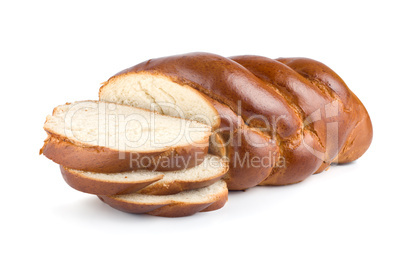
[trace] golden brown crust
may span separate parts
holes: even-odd
[[[322,160],[318,157],[313,155],[310,149],[322,152],[322,148],[317,141],[317,136],[313,134],[309,131],[305,129],[304,133],[304,137],[301,143],[292,148],[288,148],[281,146],[280,158],[279,163],[276,168],[274,168],[269,177],[260,183],[260,185],[286,185],[300,182],[302,181],[314,173],[322,164]]]
[[[368,113],[363,104],[359,105],[360,112],[358,111],[361,115],[359,120],[350,134],[346,142],[340,152],[337,159],[334,161],[341,164],[351,162],[356,160],[362,156],[368,149],[372,141],[373,135],[373,127]],[[357,98],[356,99],[361,103]]]
[[[83,147],[72,143],[57,136],[49,133],[48,138],[46,139],[41,151],[45,156],[57,163],[68,168],[72,169],[95,172],[107,173],[122,172],[144,169],[160,171],[170,171],[193,167],[202,163],[203,160],[207,153],[208,147],[208,138],[193,146],[169,148],[164,151],[149,153],[137,153],[133,154],[129,152],[121,152],[104,147],[96,146],[91,147],[87,146]]]
[[[179,203],[179,204],[172,205],[168,205],[146,212],[147,214],[156,216],[165,217],[180,217],[189,216],[202,211],[206,209],[211,205],[214,203],[189,204],[183,204]]]
[[[223,139],[226,144],[226,153],[229,163],[229,170],[224,179],[227,183],[229,190],[243,190],[257,185],[266,179],[270,174],[278,160],[279,154],[279,148],[275,142],[267,135],[257,130],[246,126],[242,118],[238,116],[227,106],[215,100],[208,98],[214,106],[221,117],[221,127],[216,130]]]
[[[121,211],[131,213],[140,214],[144,213],[156,216],[169,217],[180,217],[192,215],[198,212],[203,211],[210,211],[218,209],[224,206],[227,201],[228,197],[228,191],[224,190],[215,196],[212,200],[205,202],[196,203],[192,203],[177,201],[168,201],[164,203],[160,204],[142,204],[126,201],[119,199],[114,196],[98,196],[102,201],[112,207]]]
[[[304,122],[304,128],[309,129],[311,133],[317,136],[317,140],[324,149],[325,153],[323,160],[330,163],[336,156],[340,148],[337,144],[343,144],[347,138],[349,125],[347,120],[343,116],[344,112],[336,112],[339,129],[327,127],[327,124],[334,121],[333,117],[325,116],[327,106],[337,100],[322,91],[312,83],[286,65],[278,61],[264,57],[258,56],[238,56],[230,58],[248,69],[259,78],[265,82],[273,85],[283,97],[287,100],[288,104],[294,108]],[[338,136],[338,142],[331,142],[327,140],[327,136]],[[315,119],[310,123],[307,119],[317,113],[319,118]]]
[[[348,138],[341,149],[336,161],[340,163],[345,163],[353,161],[357,159],[363,155],[370,145],[373,137],[373,130],[371,121],[368,113],[361,101],[358,98],[348,87],[344,81],[331,69],[322,63],[311,59],[303,58],[282,58],[277,60],[282,62],[290,67],[297,72],[325,90],[330,94],[339,99],[340,99],[343,104],[344,108],[343,114],[348,117],[347,122],[350,126],[350,130],[348,132]]]
[[[234,131],[233,135],[233,139],[228,147],[229,169],[228,176],[225,180],[227,183],[230,190],[244,190],[248,188],[256,186],[269,177],[270,173],[278,162],[279,156],[279,148],[275,142],[270,137],[255,129],[245,126]]]
[[[230,190],[243,190],[256,185],[267,178],[273,167],[278,156],[278,148],[273,138],[255,129],[244,125],[243,119],[257,115],[264,114],[270,125],[256,123],[255,121],[248,121],[248,124],[270,128],[274,135],[278,134],[282,138],[299,138],[301,121],[278,93],[272,88],[267,86],[242,66],[228,59],[215,55],[203,53],[196,53],[186,55],[150,60],[118,73],[107,82],[100,90],[114,79],[135,73],[148,73],[152,75],[163,75],[180,84],[190,86],[200,91],[213,105],[221,117],[221,127],[216,132],[222,136],[229,144],[226,148],[226,153],[229,157],[230,166],[228,174],[224,178]],[[259,144],[266,144],[265,146],[257,148],[248,143],[250,139]],[[262,166],[254,166],[249,162],[241,164],[244,160],[253,160]],[[268,107],[258,100],[260,98],[266,100],[266,103],[271,103],[275,108]],[[241,97],[250,99],[256,103],[246,101],[241,103],[236,101]],[[237,115],[233,110],[241,110],[242,117]],[[236,144],[227,138],[236,138]],[[255,98],[249,98],[248,93],[254,94]]]
[[[314,172],[318,173],[328,168],[330,163],[335,160],[339,152],[339,162],[348,162],[361,156],[369,146],[372,136],[371,122],[366,111],[361,103],[334,72],[321,63],[304,59],[283,59],[273,60],[261,57],[246,56],[234,57],[235,61],[211,54],[203,53],[193,53],[150,60],[120,72],[108,80],[111,81],[125,75],[144,73],[152,75],[162,75],[181,85],[188,85],[204,94],[221,116],[221,124],[217,132],[228,144],[225,151],[231,163],[229,172],[225,177],[230,190],[242,190],[255,185],[257,181],[271,185],[281,185],[299,182]],[[285,164],[274,168],[240,168],[234,165],[235,156],[242,159],[251,153],[258,158],[274,154],[278,153],[276,160],[280,156]],[[260,143],[269,144],[264,149],[255,147],[244,141],[246,136]],[[252,116],[265,117],[269,122],[270,129],[261,129],[267,125]],[[337,123],[338,129],[328,128],[331,123]],[[318,110],[319,119],[309,116]],[[358,136],[358,130],[365,132],[367,137]],[[352,110],[360,114],[354,118]],[[327,114],[328,110],[337,115]]]
[[[163,178],[163,174],[158,174],[153,177],[139,181],[116,181],[108,180],[110,181],[96,179],[83,173],[61,166],[60,165],[60,169],[63,177],[67,184],[73,188],[79,191],[91,194],[102,195],[110,195],[127,194],[136,192],[157,181]]]
[[[280,168],[275,169],[267,180],[261,183],[263,185],[279,185],[295,183],[303,180],[313,173],[321,172],[328,167],[331,162],[335,159],[339,151],[345,142],[350,132],[351,127],[347,115],[344,111],[342,102],[327,92],[322,90],[313,83],[286,65],[278,61],[264,57],[258,56],[238,56],[230,58],[244,66],[259,78],[268,84],[272,84],[277,91],[281,94],[300,116],[304,123],[304,140],[296,147],[286,149],[282,148],[282,155],[286,164]],[[335,117],[327,112],[328,108],[337,109],[330,112],[336,114]],[[337,122],[337,127],[328,127],[332,122]],[[316,165],[321,160],[322,164]],[[285,142],[281,146],[287,146]]]
[[[234,111],[241,110],[241,115],[248,124],[253,127],[269,127],[283,139],[290,138],[300,135],[301,122],[286,102],[276,91],[265,84],[245,68],[239,64],[229,59],[217,55],[206,53],[191,53],[187,54],[154,59],[149,60],[122,71],[110,78],[103,87],[107,85],[110,81],[124,75],[136,73],[150,73],[154,75],[163,75],[175,82],[183,85],[187,85],[224,104]],[[261,119],[262,115],[270,122],[268,126],[265,119]],[[237,100],[242,100],[241,105]]]

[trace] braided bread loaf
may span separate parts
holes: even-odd
[[[163,114],[191,119],[211,125],[219,139],[224,141],[226,148],[218,150],[229,158],[229,171],[225,177],[229,190],[241,190],[257,185],[284,185],[300,182],[312,174],[323,171],[333,162],[346,163],[357,159],[368,149],[372,138],[372,125],[368,114],[362,103],[348,88],[341,78],[325,65],[314,60],[303,58],[288,58],[274,60],[258,56],[242,56],[227,58],[207,53],[193,53],[149,60],[122,71],[109,79],[100,89],[99,100],[121,103],[154,110]]]

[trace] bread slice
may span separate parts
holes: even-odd
[[[178,83],[167,76],[160,74],[153,74],[145,72],[133,73],[118,74],[111,78],[100,87],[99,100],[124,104],[155,111],[161,114],[193,120],[209,125],[214,129],[220,126],[220,117],[218,113],[211,103],[198,91],[191,86]]]
[[[44,128],[48,135],[41,152],[47,157],[57,163],[68,168],[87,171],[108,173],[144,169],[166,171],[189,168],[200,164],[207,153],[209,137],[211,133],[211,127],[194,121],[170,117],[134,107],[105,102],[91,101],[81,101],[56,107],[52,115],[47,117]]]
[[[207,155],[201,164],[189,169],[167,172],[163,172],[163,179],[155,182],[140,190],[138,193],[153,195],[166,195],[178,193],[184,191],[195,189],[211,185],[223,177],[227,172],[229,168],[228,163],[222,158],[211,155]]]
[[[228,190],[226,184],[223,180],[219,180],[211,185],[198,189],[181,192],[177,194],[160,196],[140,194],[135,193],[123,195],[107,196],[98,196],[102,201],[114,208],[125,212],[134,213],[146,213],[152,215],[168,217],[175,217],[188,216],[200,211],[210,211],[218,209],[224,206],[228,198]]]
[[[63,177],[68,184],[75,189],[84,192],[99,195],[109,195],[126,194],[135,192],[143,194],[158,195],[163,195],[174,194],[182,191],[200,188],[212,184],[221,178],[228,170],[228,164],[222,158],[211,155],[207,155],[202,163],[192,168],[181,170],[166,172],[156,172],[144,170],[140,170],[132,172],[114,173],[100,173],[88,172],[66,168],[61,166],[61,170]]]
[[[70,169],[60,165],[60,169],[63,177],[67,184],[79,191],[86,193],[100,195],[105,195],[126,194],[136,192],[149,185],[162,179],[164,174],[161,172],[154,172],[146,170],[140,170],[133,172],[111,173],[99,173]]]

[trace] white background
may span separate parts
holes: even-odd
[[[400,169],[401,133],[401,31],[402,21],[398,1],[233,1],[178,2],[179,1],[92,1],[2,1],[0,6],[1,144],[1,249],[0,266],[7,266],[143,266],[356,266],[402,266],[401,173]],[[109,208],[93,196],[76,191],[67,186],[61,176],[57,165],[38,153],[46,136],[42,128],[46,116],[57,105],[76,100],[96,99],[100,84],[118,71],[148,59],[193,51],[206,51],[228,56],[243,54],[256,54],[273,58],[298,56],[309,57],[325,63],[337,72],[364,103],[370,114],[374,125],[374,140],[368,152],[352,165],[333,167],[323,174],[312,176],[300,184],[282,187],[258,187],[242,192],[231,193],[227,205],[218,211],[176,219],[126,214]]]

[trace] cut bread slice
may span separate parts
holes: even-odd
[[[165,195],[174,194],[182,191],[200,188],[212,184],[221,178],[228,170],[228,164],[222,158],[211,155],[207,155],[202,163],[192,168],[181,170],[165,172],[156,172],[144,170],[140,170],[132,172],[114,173],[100,173],[88,172],[66,168],[61,166],[61,170],[63,177],[68,184],[75,189],[84,192],[99,195],[109,195],[126,194],[135,192],[143,194],[158,195]]]
[[[181,84],[164,75],[145,72],[118,74],[111,78],[100,87],[99,100],[123,104],[155,111],[161,114],[193,120],[209,125],[214,129],[220,126],[220,117],[218,113],[211,103],[207,100],[203,94],[188,85]]]
[[[134,172],[112,173],[100,173],[90,172],[66,168],[60,165],[60,169],[63,177],[67,184],[79,191],[86,193],[100,195],[105,195],[126,194],[136,192],[145,187],[163,178],[163,172],[154,172],[146,170],[139,170]]]
[[[178,193],[184,191],[195,189],[211,185],[223,177],[229,169],[228,162],[223,158],[211,155],[207,155],[201,164],[189,169],[165,172],[163,172],[163,179],[157,181],[140,190],[138,193],[153,195],[166,195]]]
[[[211,127],[198,122],[166,116],[134,107],[105,102],[91,101],[81,101],[56,107],[52,115],[47,117],[44,128],[48,135],[41,152],[50,159],[67,168],[104,173],[119,172],[142,169],[166,171],[189,168],[200,164],[207,153],[209,137],[211,133]]]
[[[228,190],[226,184],[223,180],[219,180],[211,185],[198,189],[181,192],[177,194],[160,196],[140,194],[135,193],[123,195],[107,196],[98,196],[102,201],[114,208],[125,212],[134,213],[146,213],[151,215],[169,217],[175,217],[188,216],[200,211],[209,211],[216,210],[224,206],[228,198]]]

